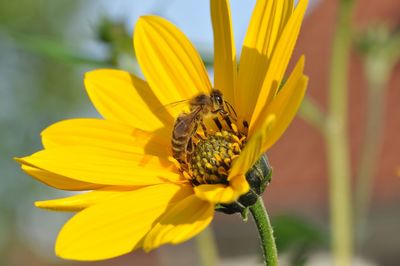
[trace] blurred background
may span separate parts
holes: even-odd
[[[21,172],[13,157],[27,155],[41,149],[40,132],[49,125],[60,120],[77,117],[98,117],[83,88],[83,73],[98,68],[117,68],[140,74],[131,45],[132,31],[138,16],[151,13],[166,17],[185,32],[199,50],[212,76],[213,44],[208,1],[181,0],[119,1],[96,0],[80,1],[20,0],[12,1],[0,0],[0,266],[35,265],[199,265],[195,240],[176,246],[166,246],[148,254],[139,251],[110,261],[87,263],[64,261],[54,256],[53,248],[57,233],[71,214],[46,212],[33,207],[33,201],[65,196],[69,192],[58,191],[40,184]],[[348,128],[352,173],[354,178],[364,171],[372,180],[366,181],[365,212],[354,228],[360,231],[356,240],[357,265],[379,265],[396,266],[400,264],[400,170],[400,67],[398,60],[400,44],[397,28],[400,24],[400,0],[358,0],[353,18],[352,46],[350,59],[348,101]],[[291,64],[302,54],[306,55],[306,73],[310,78],[307,98],[298,117],[268,154],[274,170],[273,181],[264,194],[265,203],[271,214],[283,265],[323,265],[329,257],[329,193],[325,141],[318,127],[323,112],[327,109],[329,70],[333,36],[336,20],[337,0],[311,0]],[[261,265],[257,233],[251,219],[244,224],[239,216],[217,214],[212,226],[215,236],[221,265]],[[230,0],[238,55],[255,1]]]

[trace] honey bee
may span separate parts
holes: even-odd
[[[213,89],[209,95],[201,94],[195,97],[189,102],[190,112],[188,113],[181,113],[176,120],[173,128],[172,137],[172,156],[181,163],[186,161],[186,155],[192,153],[194,148],[193,146],[192,137],[196,134],[199,124],[202,128],[206,134],[206,129],[203,120],[205,116],[211,115],[215,115],[214,120],[220,130],[223,127],[216,116],[219,114],[223,117],[228,119],[229,112],[225,109],[225,104],[229,104],[223,100],[222,94],[219,90]],[[232,108],[230,104],[228,108]]]

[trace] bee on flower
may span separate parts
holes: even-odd
[[[239,62],[236,55],[228,0],[211,0],[211,13],[214,36],[214,85],[212,86],[201,58],[191,43],[175,25],[158,16],[143,16],[137,21],[134,32],[134,45],[137,59],[146,80],[121,70],[101,69],[85,74],[85,87],[92,102],[104,119],[76,119],[61,121],[42,131],[43,150],[29,156],[17,159],[25,172],[42,182],[57,189],[86,192],[70,197],[36,202],[36,207],[53,210],[78,212],[64,226],[58,236],[55,248],[56,254],[62,258],[80,260],[100,260],[119,256],[140,248],[149,251],[167,243],[178,244],[195,236],[209,225],[216,209],[225,213],[244,212],[262,193],[269,180],[270,169],[263,154],[278,140],[293,119],[305,93],[307,78],[303,73],[305,57],[301,57],[285,83],[280,86],[293,51],[307,5],[307,0],[300,0],[295,8],[292,0],[257,0],[243,45]],[[165,112],[156,112],[160,107],[189,99],[189,109],[165,108]]]

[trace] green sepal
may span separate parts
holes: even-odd
[[[247,214],[248,208],[256,203],[258,199],[263,193],[268,185],[271,181],[272,175],[272,169],[269,163],[266,155],[263,155],[252,167],[246,174],[246,179],[250,186],[250,189],[247,193],[240,196],[238,200],[232,203],[228,204],[218,204],[214,210],[227,214],[240,213],[243,219],[247,219]]]
[[[247,208],[244,208],[242,212],[240,213],[242,218],[243,222],[247,222],[248,220],[249,207],[245,207]]]

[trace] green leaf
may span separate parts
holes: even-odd
[[[317,248],[327,248],[329,245],[329,238],[327,233],[314,224],[302,218],[291,216],[280,216],[278,217],[274,217],[272,220],[277,247],[280,252],[285,251],[290,251],[291,257],[292,265],[303,265],[311,252]]]

